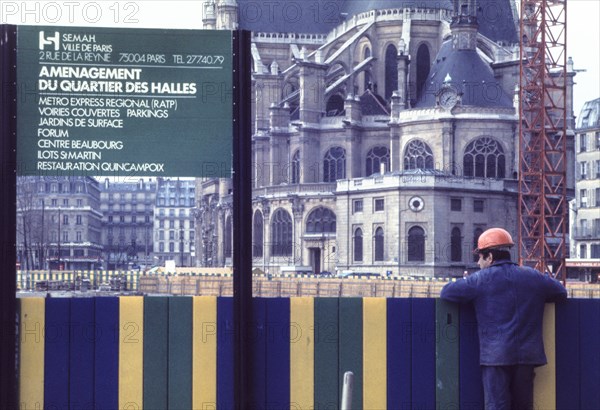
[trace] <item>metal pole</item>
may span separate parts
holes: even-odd
[[[348,371],[344,373],[343,384],[342,396],[341,405],[341,410],[352,410],[352,402],[354,375],[352,371]]]

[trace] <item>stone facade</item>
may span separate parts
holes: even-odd
[[[512,0],[500,1],[511,21],[503,26],[479,18],[475,1],[425,3],[421,5],[400,1],[340,2],[340,17],[335,24],[317,26],[311,22],[283,24],[244,21],[245,13],[228,27],[252,28],[253,87],[255,94],[252,107],[254,122],[252,139],[253,171],[253,241],[254,267],[274,274],[282,271],[371,272],[390,275],[457,276],[476,267],[471,253],[479,232],[497,224],[518,235],[518,119],[516,89],[519,73],[518,36],[512,16]],[[229,210],[221,211],[209,193],[221,217],[198,217],[198,229],[207,231],[215,221],[222,221]],[[219,21],[219,1],[215,1],[215,17],[206,27]],[[248,7],[243,0],[237,6]]]

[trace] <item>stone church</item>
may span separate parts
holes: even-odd
[[[518,90],[519,68],[518,20],[514,0],[450,0],[428,1],[388,0],[286,1],[216,0],[206,3],[203,20],[205,29],[252,29],[253,132],[252,136],[253,176],[253,267],[273,274],[283,272],[360,272],[386,275],[455,276],[477,268],[472,251],[480,233],[490,226],[503,226],[516,237],[518,224]],[[231,264],[231,181],[198,180],[197,184],[198,230],[197,260],[201,266],[210,250],[213,265]]]

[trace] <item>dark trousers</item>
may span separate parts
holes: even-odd
[[[528,365],[515,365],[511,366],[481,366],[486,410],[533,410],[533,392],[534,366]]]

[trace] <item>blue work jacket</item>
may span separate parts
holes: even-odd
[[[523,364],[539,366],[547,363],[544,350],[542,328],[545,302],[553,302],[565,299],[567,295],[566,290],[560,282],[529,267],[520,267],[508,260],[501,260],[467,277],[448,284],[441,291],[441,298],[448,301],[465,303],[472,302],[476,313],[480,346],[480,365],[497,366]]]

